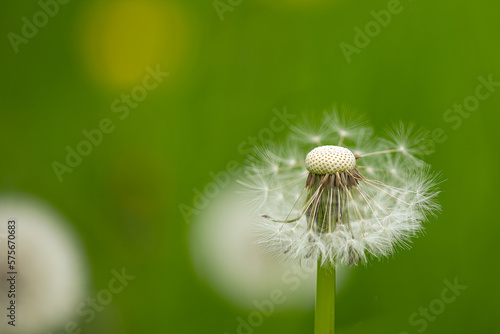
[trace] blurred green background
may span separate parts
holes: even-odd
[[[426,236],[415,240],[411,251],[403,250],[392,258],[353,271],[345,288],[338,295],[337,315],[338,333],[420,333],[409,322],[410,315],[440,297],[446,279],[468,286],[458,298],[426,326],[425,333],[492,333],[500,330],[496,260],[500,227],[495,211],[498,200],[498,165],[500,87],[492,86],[490,94],[467,114],[445,112],[475,94],[481,77],[500,83],[500,5],[490,1],[457,1],[403,0],[389,22],[347,61],[339,45],[344,42],[355,46],[356,31],[375,19],[370,11],[386,10],[392,1],[376,1],[220,0],[216,9],[212,0],[200,1],[70,1],[52,8],[53,14],[28,37],[23,36],[24,16],[29,22],[42,7],[39,2],[22,1],[0,3],[0,154],[0,193],[30,193],[52,204],[73,223],[83,241],[91,270],[91,285],[94,292],[107,285],[111,270],[126,267],[136,278],[91,325],[81,325],[85,333],[237,333],[237,317],[246,317],[250,311],[232,305],[214,292],[210,285],[195,274],[189,254],[190,227],[179,210],[179,204],[193,205],[194,191],[213,181],[210,172],[224,171],[229,161],[243,162],[246,157],[238,152],[238,145],[269,125],[273,108],[312,118],[339,102],[364,113],[378,131],[396,120],[411,121],[430,130],[441,128],[445,136],[428,160],[446,179],[440,199],[444,211],[427,225]],[[114,127],[71,172],[63,173],[61,183],[53,169],[53,162],[65,163],[68,145],[74,149],[85,138],[81,131],[94,129],[108,117]],[[254,333],[313,333],[313,310],[273,313]],[[157,64],[169,75],[128,111],[115,112],[111,104],[125,94],[147,92],[136,88]],[[285,131],[275,135],[276,140],[285,135]]]

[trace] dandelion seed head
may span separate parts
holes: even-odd
[[[425,148],[426,131],[416,130],[410,125],[398,124],[393,130],[388,132],[388,138],[376,136],[374,130],[358,117],[349,117],[335,113],[325,113],[320,125],[310,123],[307,119],[291,126],[291,132],[284,145],[274,144],[258,148],[246,171],[246,178],[239,182],[247,188],[248,199],[255,206],[258,217],[258,227],[262,242],[275,255],[294,260],[301,264],[314,262],[343,264],[348,266],[366,264],[368,259],[389,256],[399,247],[409,248],[412,238],[422,233],[424,223],[441,209],[436,200],[439,175],[431,171],[430,167],[420,157],[430,152]]]

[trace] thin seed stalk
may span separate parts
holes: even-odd
[[[335,269],[334,265],[327,263],[321,266],[321,259],[318,260],[317,275],[316,297],[315,312],[315,334],[335,334],[335,329]]]

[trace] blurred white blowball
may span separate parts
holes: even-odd
[[[3,310],[0,325],[0,333],[46,333],[63,329],[67,322],[76,318],[76,306],[87,298],[87,283],[88,273],[86,259],[83,254],[81,245],[75,233],[64,218],[47,204],[28,196],[5,196],[0,196],[0,304]],[[17,291],[16,298],[17,319],[15,328],[7,324],[4,306],[9,302],[6,291],[10,288],[5,274],[10,271],[7,265],[7,224],[9,219],[16,219],[16,266],[17,278],[16,287]]]
[[[258,242],[259,237],[255,229],[255,225],[248,207],[244,205],[234,186],[219,187],[219,192],[215,198],[206,198],[208,206],[197,215],[192,215],[192,221],[190,241],[191,255],[195,269],[201,279],[209,285],[220,295],[228,301],[239,307],[251,310],[256,309],[258,304],[266,300],[270,300],[270,296],[273,291],[278,290],[283,293],[283,302],[273,305],[277,311],[298,310],[309,310],[314,308],[314,302],[316,269],[300,266],[290,262],[285,262],[268,254],[264,245]],[[347,267],[338,273],[337,289],[340,290],[344,284],[349,271]],[[200,202],[206,199],[199,198]]]

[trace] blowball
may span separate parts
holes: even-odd
[[[310,128],[307,122],[305,127],[291,126],[292,132],[284,143],[256,149],[256,154],[249,159],[249,165],[242,180],[243,190],[255,210],[255,218],[263,244],[276,255],[307,264],[311,262],[350,265],[367,264],[370,257],[379,258],[393,255],[400,246],[408,247],[413,237],[420,235],[426,221],[441,209],[437,201],[439,177],[419,157],[427,153],[425,132],[401,124],[388,134],[389,138],[377,137],[374,130],[357,121],[353,123],[334,112],[326,115],[316,131]]]

